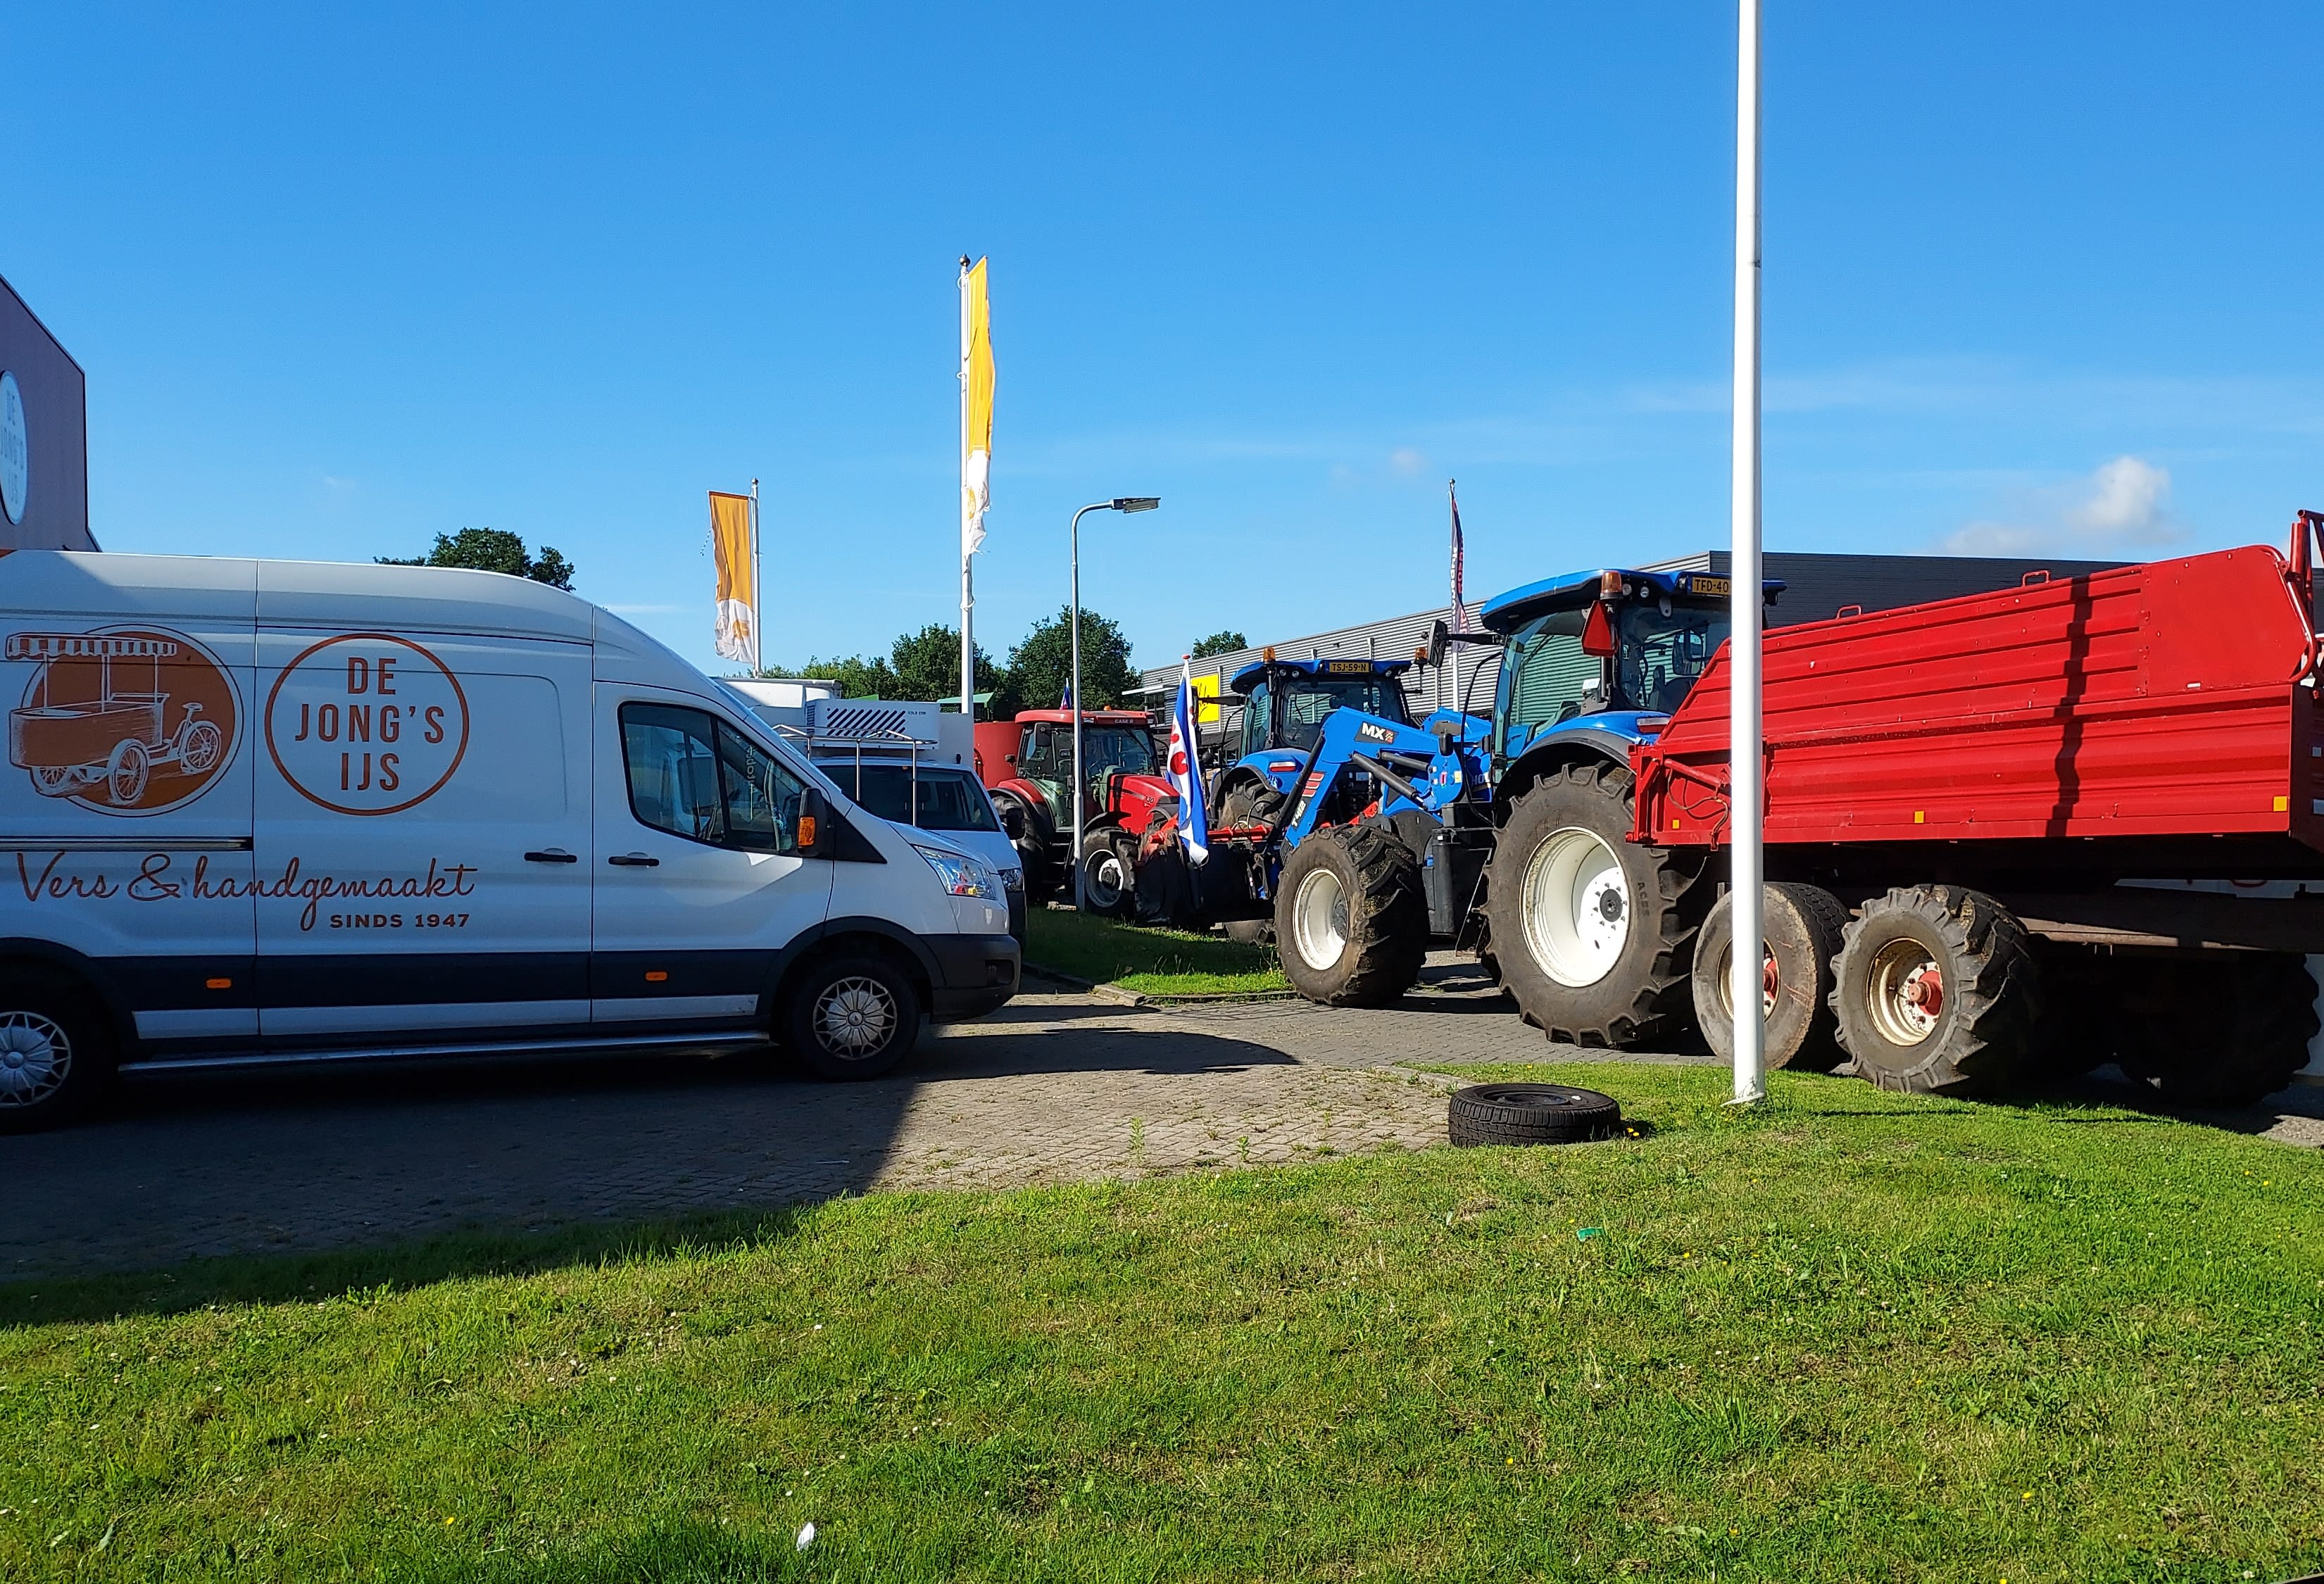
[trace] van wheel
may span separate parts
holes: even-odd
[[[864,1080],[884,1075],[900,1064],[918,1039],[922,1011],[920,999],[909,977],[890,962],[878,956],[849,954],[831,958],[809,969],[795,984],[782,1015],[783,1033],[788,1048],[817,1076],[828,1080]]]
[[[104,1023],[95,1006],[57,981],[56,976],[14,970],[0,972],[0,1133],[22,1133],[62,1125],[88,1112],[111,1076],[114,1056]]]

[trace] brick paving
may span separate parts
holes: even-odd
[[[856,1192],[999,1186],[1311,1159],[1371,1149],[1427,1147],[1443,1140],[1443,1085],[1391,1070],[1404,1062],[1523,1062],[1565,1054],[1520,1022],[1470,962],[1434,959],[1422,988],[1397,1008],[1359,1012],[1273,1001],[1160,1009],[1118,1007],[1082,994],[1028,994],[991,1018],[936,1032],[898,1078],[853,1086],[802,1082],[757,1061],[656,1058],[182,1078],[134,1084],[106,1119],[64,1132],[0,1140],[0,1176],[12,1189],[0,1227],[0,1279],[62,1271],[136,1268],[195,1256],[351,1248],[469,1227],[524,1229],[798,1202]],[[2206,1120],[2303,1142],[2324,1142],[2324,1091],[2308,1091],[2298,1103]],[[1681,1051],[1632,1056],[1650,1063],[1709,1061]]]

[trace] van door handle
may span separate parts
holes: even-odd
[[[614,855],[608,857],[608,862],[613,865],[629,867],[647,867],[659,866],[659,859],[642,852],[632,852],[625,854]]]
[[[526,852],[523,856],[526,861],[541,863],[567,864],[578,862],[577,856],[559,849],[552,849]]]

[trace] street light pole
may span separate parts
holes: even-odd
[[[1074,879],[1072,894],[1076,912],[1084,907],[1084,778],[1083,715],[1079,634],[1078,554],[1078,525],[1083,516],[1093,511],[1110,510],[1129,513],[1153,510],[1159,506],[1159,497],[1118,497],[1082,507],[1074,514],[1069,530],[1071,579],[1069,636],[1071,660],[1070,684],[1072,720],[1072,775],[1070,794],[1073,814],[1070,861]]]

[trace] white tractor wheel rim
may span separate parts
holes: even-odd
[[[1119,902],[1124,892],[1125,883],[1119,854],[1108,852],[1095,858],[1090,866],[1085,880],[1085,888],[1091,900],[1101,907],[1111,907]]]
[[[70,1071],[72,1054],[69,1039],[59,1025],[36,1012],[18,1011],[0,1014],[0,1107],[24,1107],[41,1103],[63,1085]]]
[[[1324,971],[1335,966],[1346,950],[1350,930],[1350,916],[1345,892],[1337,875],[1328,869],[1317,869],[1301,880],[1294,900],[1295,944],[1304,963],[1313,970]]]
[[[897,1003],[886,987],[872,978],[850,977],[829,985],[816,1002],[813,1029],[818,1043],[833,1054],[846,1060],[862,1059],[885,1046],[897,1025]]]
[[[1631,899],[1618,855],[1596,833],[1569,826],[1551,833],[1533,852],[1526,870],[1521,894],[1526,942],[1536,963],[1558,984],[1577,989],[1595,984],[1611,972],[1628,943],[1632,914]]]
[[[1941,971],[1933,954],[1918,941],[1905,938],[1888,942],[1875,953],[1868,980],[1868,1011],[1879,1035],[1894,1046],[1913,1046],[1923,1042],[1933,1032],[1941,1016],[1941,994],[1933,999],[1938,1010],[1930,1010],[1932,988],[1941,991]]]

